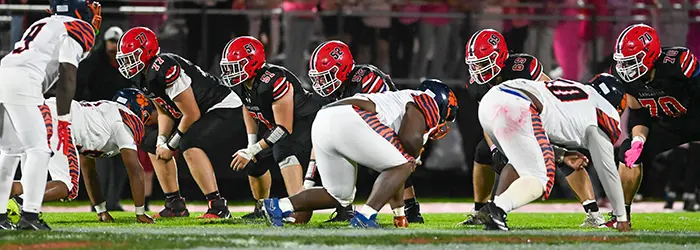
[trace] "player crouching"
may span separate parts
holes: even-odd
[[[128,173],[135,207],[137,221],[143,223],[154,223],[154,220],[145,214],[144,203],[145,199],[144,172],[138,158],[137,147],[144,135],[144,123],[148,125],[156,121],[156,111],[153,103],[145,97],[143,93],[136,89],[122,89],[114,97],[114,101],[80,102],[72,101],[72,133],[75,146],[71,148],[68,156],[58,153],[54,153],[49,162],[49,173],[52,179],[47,183],[44,195],[44,201],[71,200],[78,196],[79,178],[81,170],[85,179],[86,188],[92,204],[95,208],[100,222],[111,222],[115,219],[106,211],[106,203],[101,191],[95,166],[95,158],[106,158],[115,156],[120,154]],[[14,200],[21,204],[23,189],[21,182],[14,182],[12,192]],[[56,101],[53,97],[45,101],[53,119],[56,123]],[[53,127],[53,133],[49,133],[52,147],[58,144],[58,132]]]
[[[440,139],[450,130],[445,122],[456,119],[457,101],[451,90],[440,81],[425,81],[419,89],[372,94],[362,94],[335,102],[320,110],[312,126],[312,138],[318,171],[324,186],[307,189],[288,198],[279,199],[275,198],[262,200],[266,218],[271,225],[281,227],[283,219],[295,211],[308,211],[346,206],[354,201],[357,165],[363,165],[380,173],[367,202],[360,210],[356,211],[350,222],[350,226],[362,228],[375,228],[380,227],[376,220],[377,212],[391,199],[403,199],[403,186],[412,169],[416,167],[416,159],[422,150],[424,137],[428,136],[433,139]],[[391,207],[395,210],[404,210],[397,207]]]

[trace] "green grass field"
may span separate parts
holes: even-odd
[[[117,222],[108,224],[96,222],[96,214],[87,213],[46,213],[43,218],[54,228],[53,232],[0,232],[0,249],[112,248],[125,249],[235,248],[336,249],[375,249],[380,248],[403,249],[448,249],[457,248],[512,249],[525,248],[542,249],[653,249],[700,248],[700,213],[633,214],[633,233],[620,233],[606,229],[581,229],[577,227],[582,220],[583,213],[512,213],[509,217],[510,232],[485,232],[479,227],[465,227],[455,225],[465,217],[461,214],[424,214],[427,224],[411,224],[409,229],[393,229],[390,215],[380,215],[380,220],[386,229],[363,230],[347,228],[347,224],[325,224],[320,222],[328,218],[328,214],[316,214],[309,225],[285,225],[284,229],[270,228],[266,224],[247,223],[239,219],[216,221],[203,221],[194,219],[199,213],[193,213],[191,218],[161,219],[154,225],[143,225],[135,223],[133,213],[128,212],[112,213]]]

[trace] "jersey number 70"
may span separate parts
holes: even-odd
[[[567,80],[561,79],[557,79],[544,83],[548,90],[558,99],[563,102],[570,102],[575,101],[584,100],[588,99],[588,94],[583,90],[575,85],[575,83]]]
[[[657,101],[653,98],[648,98],[638,99],[642,106],[648,108],[652,117],[659,117],[658,107],[659,105],[666,115],[670,117],[678,117],[686,113],[687,109],[675,98],[671,96],[664,96],[658,98],[658,106],[657,105]]]

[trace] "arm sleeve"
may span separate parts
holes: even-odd
[[[623,192],[617,165],[614,158],[614,149],[612,144],[605,133],[596,126],[589,126],[586,130],[585,145],[591,155],[592,161],[606,194],[608,197],[613,208],[613,214],[617,217],[619,221],[627,221],[625,207]]]
[[[121,122],[118,122],[113,125],[114,129],[113,138],[120,150],[121,149],[130,149],[137,150],[137,146],[132,134],[130,130],[127,125]]]
[[[80,44],[73,39],[67,36],[64,36],[60,47],[59,48],[59,54],[58,59],[59,63],[67,63],[71,64],[77,68],[81,59],[83,55],[83,49]]]

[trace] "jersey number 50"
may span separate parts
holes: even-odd
[[[548,90],[556,97],[563,102],[570,102],[575,101],[584,100],[588,99],[588,94],[583,90],[575,85],[575,83],[567,80],[561,79],[557,79],[552,81],[544,83]]]
[[[659,117],[658,107],[660,106],[665,114],[670,117],[678,117],[686,113],[687,110],[676,98],[669,96],[658,97],[658,105],[657,107],[657,102],[654,98],[650,98],[638,99],[641,105],[649,109],[650,113],[652,117]]]

